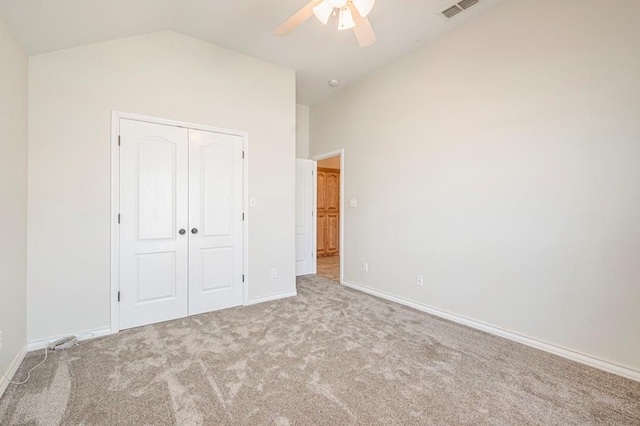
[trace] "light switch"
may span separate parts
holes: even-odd
[[[254,197],[250,197],[249,203],[250,207],[255,207],[256,205],[256,198]]]
[[[358,205],[358,200],[354,198],[352,199],[350,199],[350,207],[352,208],[356,208]]]

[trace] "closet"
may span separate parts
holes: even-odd
[[[243,136],[126,119],[120,119],[119,128],[119,263],[119,296],[120,330],[240,305],[243,301]]]

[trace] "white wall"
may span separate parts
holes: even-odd
[[[296,106],[296,158],[307,159],[309,158],[309,106],[298,104]]]
[[[116,110],[210,125],[249,132],[249,194],[257,199],[257,206],[249,210],[249,298],[253,299],[295,291],[294,238],[295,102],[295,73],[289,70],[172,32],[163,32],[102,43],[31,57],[29,75],[30,92],[29,199],[28,337],[30,341],[109,327],[110,321],[110,113]],[[269,279],[270,267],[278,268],[278,279]]]
[[[513,0],[392,64],[311,109],[311,156],[345,147],[346,199],[359,198],[358,208],[347,208],[345,238],[346,280],[640,371],[640,2],[633,0]],[[425,276],[425,288],[415,286],[417,273]],[[361,263],[369,262],[369,273],[362,272]]]
[[[2,334],[2,347],[0,351],[0,373],[7,374],[26,345],[26,279],[27,171],[27,57],[11,34],[5,23],[0,18],[0,100],[0,234],[2,242],[0,246],[0,330]],[[0,395],[7,384],[0,374]]]

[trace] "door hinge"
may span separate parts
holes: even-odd
[[[242,216],[242,221],[246,220],[245,219],[245,214],[243,211]]]
[[[121,222],[121,214],[118,214],[117,221],[118,219],[118,224],[122,223]]]
[[[118,139],[118,146],[121,146],[121,137],[119,134]]]
[[[242,154],[242,159],[245,159],[245,152],[243,149]]]
[[[121,298],[121,294],[119,290],[117,296],[117,301],[120,302]]]
[[[246,275],[242,274],[242,282],[245,282],[245,276]]]

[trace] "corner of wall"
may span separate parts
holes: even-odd
[[[26,352],[26,308],[27,208],[27,101],[28,60],[27,56],[5,23],[0,18],[0,61],[3,65],[0,69],[0,120],[3,124],[0,128],[0,182],[10,182],[10,185],[0,185],[0,198],[2,205],[0,212],[0,233],[3,237],[3,243],[0,247],[0,268],[3,280],[0,284],[0,332],[1,336],[0,363],[0,396],[9,384],[3,375],[11,378],[20,364]]]

